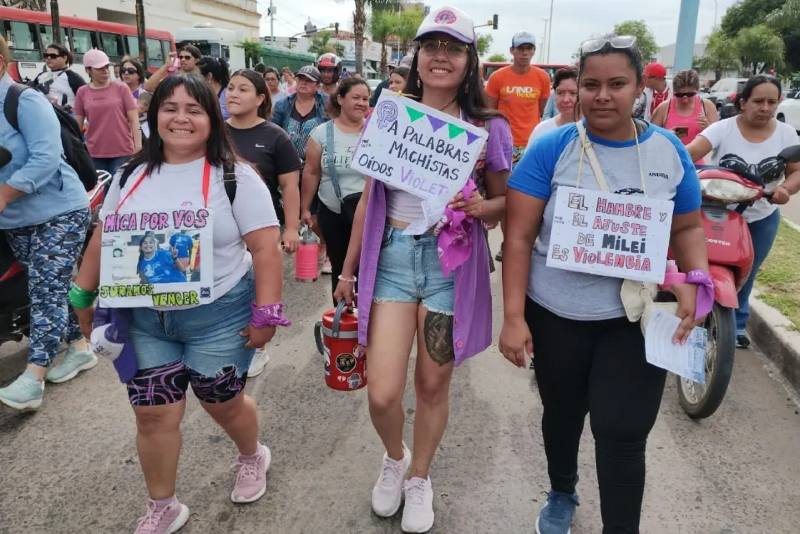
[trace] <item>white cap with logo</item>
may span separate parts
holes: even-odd
[[[431,11],[425,18],[419,28],[416,35],[415,40],[419,40],[423,36],[427,34],[441,32],[449,35],[465,43],[474,44],[476,39],[473,20],[462,11],[456,8],[446,6]]]

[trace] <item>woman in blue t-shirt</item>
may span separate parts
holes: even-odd
[[[137,271],[143,284],[156,284],[165,283],[186,282],[186,277],[180,270],[175,260],[170,252],[158,247],[158,243],[153,232],[147,232],[141,239],[139,248],[140,252],[137,264]]]
[[[503,262],[504,320],[499,349],[509,361],[523,368],[532,353],[543,410],[542,427],[551,490],[537,520],[537,533],[568,533],[578,500],[575,489],[578,478],[577,457],[585,416],[589,412],[596,453],[596,464],[604,532],[638,532],[644,488],[646,440],[657,416],[667,372],[647,363],[640,323],[628,321],[620,294],[623,279],[564,270],[547,265],[557,190],[560,186],[622,194],[640,194],[675,202],[670,234],[671,249],[682,272],[694,271],[708,281],[708,266],[700,213],[699,183],[691,159],[680,141],[670,132],[631,117],[633,103],[643,89],[642,61],[633,36],[611,36],[582,43],[578,83],[582,122],[564,126],[537,138],[513,173],[508,186]],[[683,343],[696,323],[696,285],[681,284],[674,289],[679,301],[678,316],[682,319],[672,342]],[[585,128],[587,139],[582,143],[579,128]]]

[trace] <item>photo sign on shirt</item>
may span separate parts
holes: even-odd
[[[664,279],[674,203],[669,200],[656,199],[642,195],[624,195],[592,190],[564,187],[558,187],[549,248],[546,263],[548,267],[652,283],[662,283]]]
[[[107,214],[102,221],[101,264],[99,295],[101,305],[105,307],[172,307],[193,306],[213,302],[214,277],[213,272],[213,235],[211,210],[207,208],[187,208],[128,212]]]
[[[394,188],[406,191],[419,197],[425,201],[426,212],[440,211],[429,215],[436,218],[441,217],[445,206],[465,185],[488,138],[488,133],[485,128],[479,127],[390,91],[383,91],[362,134],[352,160],[351,167]]]

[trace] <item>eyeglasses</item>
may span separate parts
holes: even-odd
[[[120,69],[121,74],[136,74],[138,73],[137,69],[133,68],[134,67],[130,67],[128,68],[124,68]]]
[[[624,35],[622,36],[616,36],[608,38],[591,39],[583,42],[580,47],[580,57],[599,51],[608,45],[615,49],[628,49],[633,48],[636,44],[636,36]]]
[[[428,55],[435,55],[439,49],[444,48],[445,52],[448,57],[459,57],[464,56],[467,52],[469,46],[465,43],[454,41],[444,41],[436,39],[428,39],[420,42],[420,49]]]
[[[46,53],[42,56],[46,59],[55,59],[63,56],[61,55],[63,54],[56,54]]]
[[[178,56],[180,60],[191,60],[195,58],[191,55],[181,55],[179,56]]]
[[[697,92],[692,91],[694,92],[678,92],[674,93],[674,96],[678,98],[691,98],[696,96]]]

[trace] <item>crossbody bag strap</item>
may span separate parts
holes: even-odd
[[[335,152],[334,127],[333,120],[331,120],[326,123],[326,146],[327,156],[325,159],[325,166],[333,186],[335,194],[341,206],[343,199],[335,165]]]
[[[581,176],[582,172],[583,155],[585,153],[588,158],[591,169],[601,189],[606,192],[610,190],[596,154],[586,132],[583,122],[579,121],[576,123],[579,134],[581,143],[581,151],[578,180],[578,187],[580,187]]]

